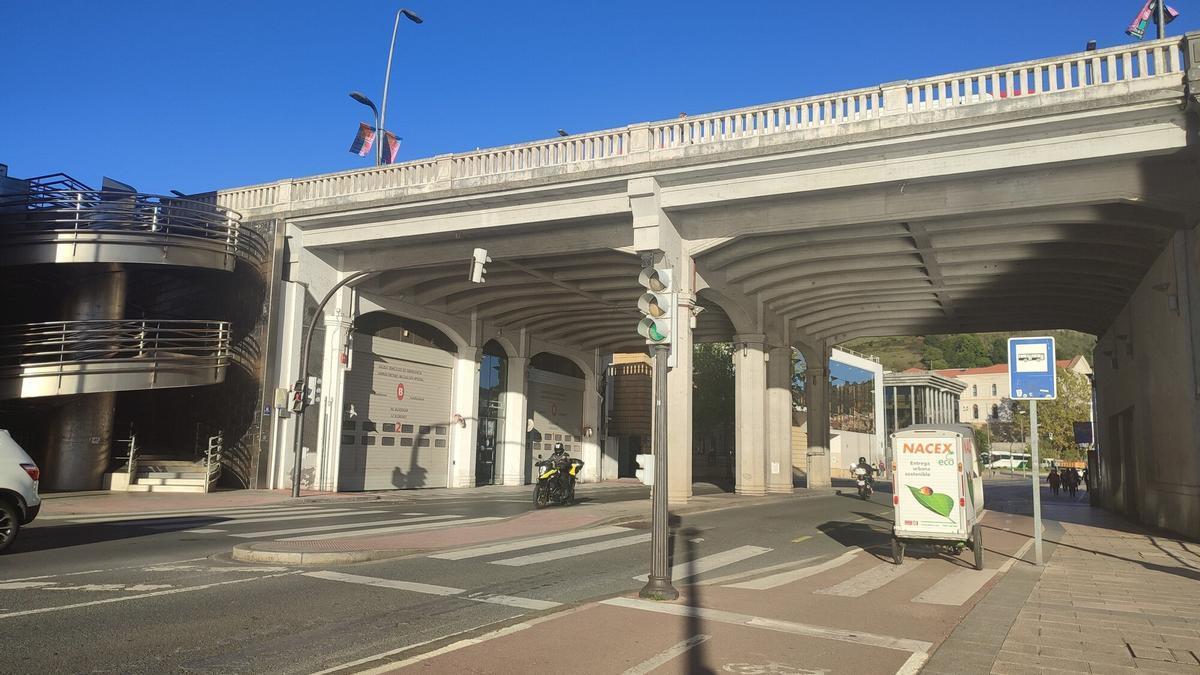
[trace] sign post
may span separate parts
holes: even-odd
[[[1037,400],[1054,400],[1057,395],[1055,344],[1054,337],[1022,337],[1008,339],[1008,354],[1010,389],[1009,395],[1014,400],[1028,400],[1030,405],[1031,467],[1033,498],[1034,539],[1035,559],[1037,565],[1043,565],[1040,487],[1040,469]]]

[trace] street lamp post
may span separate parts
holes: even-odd
[[[383,90],[382,107],[379,117],[378,140],[380,144],[384,143],[386,138],[383,126],[386,122],[386,117],[391,68],[400,19],[402,15],[415,24],[423,24],[423,19],[412,11],[405,8],[397,10],[389,51],[385,76],[385,81]]]
[[[370,108],[373,112],[375,120],[376,137],[375,142],[375,163],[377,167],[382,164],[382,136],[380,115],[379,111],[373,102],[361,92],[353,91],[348,95],[354,100]]]

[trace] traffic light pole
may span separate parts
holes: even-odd
[[[303,388],[308,378],[309,356],[313,334],[317,322],[323,315],[323,310],[335,293],[345,286],[375,272],[368,270],[357,272],[341,280],[330,289],[317,306],[312,318],[305,330],[302,341],[302,347],[298,380]],[[302,474],[302,437],[304,410],[308,405],[304,404],[295,413],[295,433],[293,453],[294,457],[292,497],[296,498],[300,496],[300,485]]]
[[[639,592],[640,597],[659,600],[675,600],[679,594],[671,582],[671,571],[668,560],[668,492],[667,425],[667,384],[669,345],[658,344],[653,346],[654,369],[654,393],[655,407],[653,447],[654,451],[654,485],[652,489],[652,548],[651,571],[647,583]]]

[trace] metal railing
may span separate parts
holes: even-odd
[[[205,476],[204,493],[209,492],[215,485],[220,476],[222,467],[223,447],[223,431],[219,431],[216,435],[209,437],[205,455]]]
[[[145,364],[145,371],[157,368],[186,369],[225,368],[230,359],[230,323],[221,321],[157,320],[86,320],[44,322],[0,326],[0,376],[19,376],[34,368],[40,376],[56,367],[63,372],[85,367],[88,374],[141,370],[130,366]]]
[[[140,193],[59,188],[57,182],[43,183],[33,182],[28,192],[0,197],[0,245],[4,245],[3,235],[18,233],[106,233],[139,234],[150,237],[161,237],[164,244],[171,238],[199,243],[254,262],[261,262],[268,254],[268,246],[261,234],[240,225],[241,215],[234,211],[201,201]]]

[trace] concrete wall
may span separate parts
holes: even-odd
[[[1097,395],[1096,429],[1099,442],[1100,487],[1103,504],[1110,509],[1195,538],[1200,538],[1200,371],[1197,367],[1200,293],[1196,279],[1200,274],[1200,250],[1197,229],[1178,233],[1155,262],[1111,327],[1101,336],[1095,352]]]

